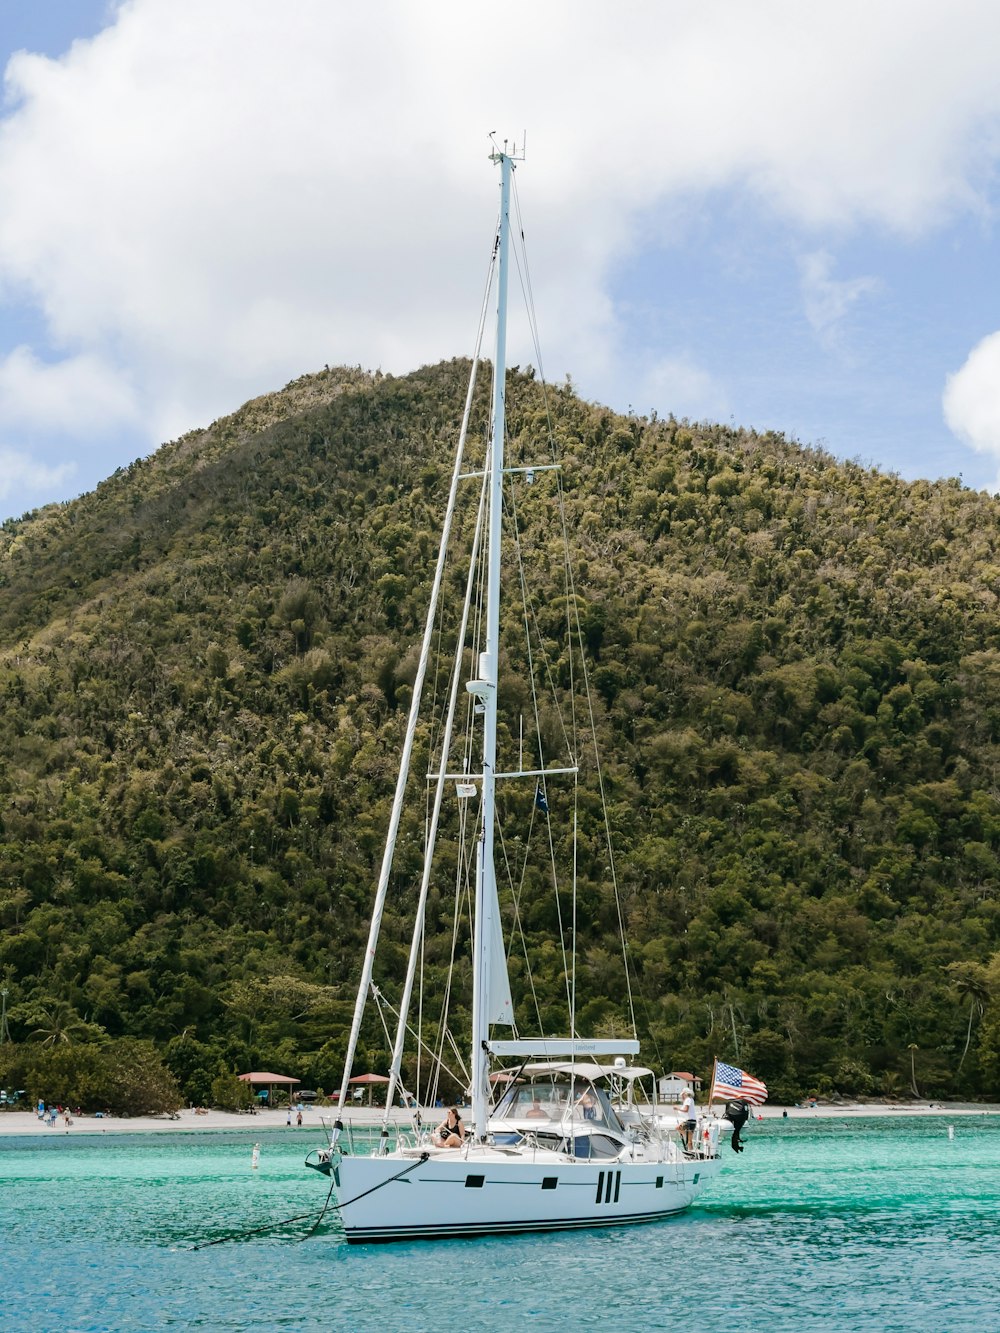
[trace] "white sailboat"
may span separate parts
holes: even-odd
[[[383,1124],[375,1142],[338,1118],[325,1148],[310,1155],[306,1163],[333,1177],[338,1211],[349,1242],[366,1242],[602,1227],[654,1221],[687,1208],[720,1170],[719,1135],[734,1128],[709,1114],[699,1121],[693,1142],[682,1142],[676,1122],[657,1102],[652,1071],[631,1063],[640,1049],[635,1037],[587,1038],[576,1030],[574,961],[567,965],[568,1035],[520,1037],[515,1021],[497,887],[497,865],[508,856],[497,827],[497,783],[527,785],[529,800],[546,813],[554,784],[577,782],[579,763],[526,765],[520,752],[514,766],[498,765],[498,695],[501,642],[501,528],[505,486],[524,486],[551,463],[512,467],[505,465],[507,288],[510,257],[512,175],[518,156],[505,145],[490,156],[500,169],[500,210],[491,266],[495,270],[496,326],[491,422],[484,466],[467,471],[463,460],[475,380],[474,361],[390,823],[339,1095],[343,1115],[366,1007],[374,999],[385,1019],[385,998],[373,982],[376,953],[403,807],[457,495],[477,478],[481,488],[480,509],[455,657],[455,673],[444,711],[436,769],[428,777],[426,857],[417,895],[410,959],[398,996],[396,1029]],[[471,1030],[465,1070],[470,1104],[466,1137],[448,1148],[413,1115],[410,1126],[393,1137],[389,1115],[398,1091],[407,1107],[416,1101],[403,1081],[404,1052],[413,1029],[409,1013],[420,962],[435,843],[445,800],[457,800],[450,824],[474,827]],[[477,749],[460,762],[450,758],[460,701],[477,727]],[[471,681],[462,669],[477,588],[480,624]],[[653,1089],[644,1102],[638,1091],[645,1081]],[[486,578],[476,582],[481,562]]]

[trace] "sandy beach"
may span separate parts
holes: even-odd
[[[334,1108],[302,1106],[302,1127],[296,1126],[296,1113],[293,1109],[291,1127],[287,1123],[287,1109],[262,1109],[252,1114],[209,1110],[199,1111],[184,1109],[174,1118],[165,1115],[126,1117],[86,1115],[71,1115],[72,1124],[68,1127],[60,1115],[52,1128],[31,1110],[0,1112],[0,1136],[15,1135],[55,1136],[61,1134],[91,1134],[182,1133],[227,1130],[245,1131],[250,1134],[279,1129],[290,1133],[323,1132],[322,1118],[330,1122],[336,1115]],[[370,1124],[380,1120],[380,1108],[360,1108],[351,1110],[349,1119],[356,1123]]]
[[[289,1127],[286,1109],[264,1109],[252,1114],[208,1110],[204,1111],[182,1110],[175,1120],[165,1116],[127,1117],[81,1115],[72,1117],[72,1125],[67,1127],[61,1117],[52,1128],[31,1110],[0,1112],[0,1137],[12,1135],[50,1136],[88,1134],[185,1133],[215,1131],[241,1131],[250,1135],[279,1128],[290,1134],[324,1134],[323,1120],[330,1122],[337,1115],[333,1107],[303,1107],[303,1124],[297,1127],[295,1112]],[[752,1119],[860,1118],[894,1116],[988,1116],[1000,1114],[1000,1104],[991,1104],[922,1102],[866,1102],[820,1103],[815,1107],[767,1105],[753,1110]],[[353,1107],[344,1117],[346,1123],[365,1126],[381,1122],[382,1108]],[[401,1110],[391,1113],[391,1123],[408,1124],[410,1119]],[[425,1124],[441,1115],[440,1107],[422,1111]],[[671,1108],[665,1106],[660,1109],[663,1114]]]

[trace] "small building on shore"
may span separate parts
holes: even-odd
[[[690,1073],[681,1071],[675,1071],[661,1077],[658,1082],[658,1093],[659,1101],[663,1103],[679,1103],[685,1091],[690,1089],[695,1095],[701,1086],[701,1080]]]

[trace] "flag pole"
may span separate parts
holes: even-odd
[[[712,1078],[710,1087],[709,1102],[709,1114],[712,1115],[712,1108],[714,1104],[714,1092],[718,1061],[716,1056],[713,1062],[713,1067]]]

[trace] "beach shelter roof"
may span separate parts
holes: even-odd
[[[388,1077],[372,1073],[366,1073],[350,1078],[349,1083],[357,1085],[368,1085],[368,1103],[370,1107],[373,1103],[373,1096],[374,1090],[373,1085],[378,1084],[386,1084],[390,1081]],[[359,1091],[354,1094],[356,1100],[364,1094]]]
[[[301,1083],[298,1079],[280,1074],[268,1072],[250,1072],[238,1075],[240,1081],[245,1081],[255,1085],[295,1085]]]

